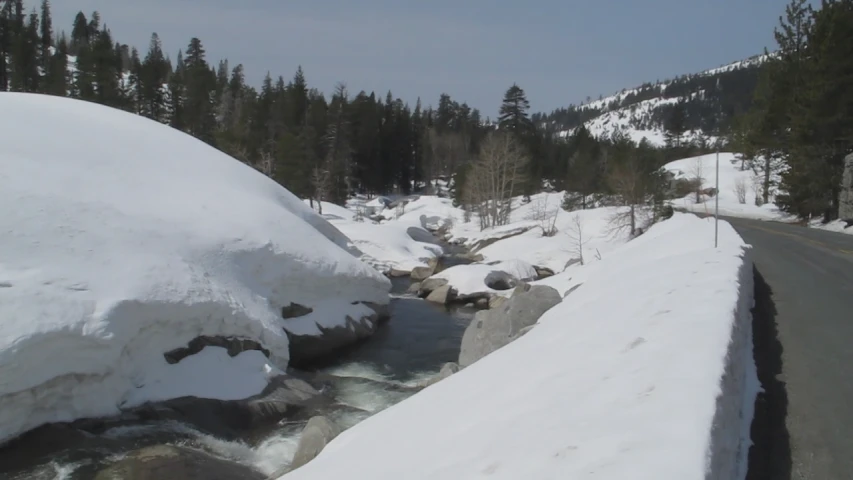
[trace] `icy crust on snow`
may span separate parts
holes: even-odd
[[[366,307],[351,302],[388,303],[389,281],[350,254],[350,240],[285,189],[254,170],[187,135],[147,119],[94,104],[57,97],[7,93],[0,96],[0,130],[5,133],[0,152],[0,342],[0,442],[41,423],[115,414],[120,407],[139,403],[158,395],[139,395],[166,365],[162,353],[185,345],[200,335],[245,337],[260,341],[271,353],[269,368],[285,368],[290,355],[280,309],[293,301],[325,313],[311,318],[318,323],[336,325],[348,315],[359,316]],[[310,329],[300,322],[299,333]]]
[[[339,478],[357,473],[358,478],[443,480],[448,478],[541,479],[738,479],[744,477],[751,408],[757,385],[751,353],[751,265],[747,247],[727,222],[720,225],[720,249],[713,248],[714,222],[678,213],[593,264],[548,279],[555,285],[567,287],[579,271],[590,270],[580,287],[542,317],[533,331],[475,364],[350,429],[330,443],[316,460],[284,477],[290,480]]]

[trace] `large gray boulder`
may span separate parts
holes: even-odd
[[[459,365],[465,368],[498,349],[508,344],[528,331],[546,311],[561,302],[561,295],[555,289],[545,286],[533,286],[525,285],[516,289],[508,300],[497,308],[478,312],[464,333],[462,341],[459,359]]]
[[[206,454],[198,450],[182,447],[163,445],[157,445],[134,451],[95,475],[94,480],[230,480],[235,478],[250,480],[254,479],[261,480],[266,479],[264,475],[238,463],[224,460]]]
[[[853,154],[849,154],[845,159],[845,163],[842,181],[842,186],[840,194],[839,214],[839,218],[848,222],[849,223],[853,223]]]
[[[421,386],[426,387],[430,386],[439,382],[451,376],[456,373],[460,370],[460,366],[458,364],[450,362],[443,365],[438,374],[435,376],[425,381]]]
[[[453,301],[456,297],[456,290],[449,285],[444,285],[432,291],[426,298],[427,301],[434,303],[445,305]]]
[[[322,416],[311,417],[304,429],[300,438],[294,458],[290,466],[291,470],[301,467],[318,456],[329,442],[341,433],[341,429],[335,424],[327,418]]]
[[[329,356],[342,348],[356,343],[371,336],[382,322],[387,321],[390,317],[388,306],[369,303],[364,303],[374,312],[358,319],[347,316],[345,325],[329,328],[317,325],[321,335],[298,335],[286,330],[290,343],[290,365],[297,368],[309,366],[314,362]]]
[[[434,268],[427,266],[418,266],[413,269],[410,274],[411,280],[418,282],[425,280],[433,274]]]
[[[432,277],[423,281],[420,285],[420,296],[425,297],[437,289],[446,285],[450,282],[444,278],[438,278]]]

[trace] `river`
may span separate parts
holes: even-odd
[[[348,429],[368,417],[418,392],[418,385],[436,374],[445,362],[457,362],[462,334],[476,311],[462,308],[450,310],[404,294],[409,285],[408,279],[396,279],[392,290],[391,317],[371,338],[342,352],[332,362],[316,367],[312,374],[320,374],[333,385],[334,395],[339,405],[321,413]],[[89,442],[93,447],[61,452],[46,459],[37,452],[19,452],[12,448],[0,449],[0,477],[16,480],[88,480],[107,465],[119,459],[128,452],[142,447],[161,444],[187,446],[202,450],[217,457],[244,465],[264,474],[269,475],[288,465],[295,452],[299,434],[304,426],[304,421],[281,422],[262,438],[227,441],[204,434],[183,423],[161,422],[112,428],[100,434],[96,441]]]

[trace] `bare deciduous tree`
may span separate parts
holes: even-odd
[[[581,265],[585,265],[585,261],[583,253],[583,248],[587,241],[583,233],[583,224],[580,215],[576,214],[571,217],[569,229],[566,233],[571,243],[571,250],[574,255],[577,255]]]
[[[612,216],[609,222],[611,234],[617,234],[627,230],[631,236],[636,235],[638,228],[638,209],[643,207],[645,202],[647,177],[642,170],[636,157],[632,157],[621,164],[612,165],[608,180],[611,189],[621,198],[622,203],[626,208],[620,210]]]
[[[331,176],[329,170],[318,166],[315,166],[312,171],[311,182],[314,194],[313,197],[317,201],[319,213],[322,215],[322,203],[327,197],[331,189]]]
[[[693,165],[692,164],[689,172],[691,176],[691,180],[695,186],[695,198],[696,203],[701,203],[701,199],[704,182],[705,181],[704,174],[704,163],[702,157],[698,157]]]
[[[474,206],[479,215],[481,230],[491,227],[505,225],[509,222],[512,206],[512,198],[520,188],[524,179],[524,172],[529,159],[528,155],[511,135],[499,131],[488,136],[482,144],[480,153],[467,176],[466,190],[470,204]]]
[[[270,152],[266,151],[262,151],[259,160],[255,166],[256,170],[257,169],[272,179],[275,172],[275,160]]]
[[[556,222],[560,209],[559,207],[548,208],[548,200],[549,194],[543,197],[538,199],[532,203],[528,217],[529,220],[536,221],[542,231],[542,235],[546,237],[551,237],[557,234]]]
[[[733,190],[740,204],[745,204],[747,196],[747,184],[746,180],[742,177],[741,177],[736,180],[734,185]]]

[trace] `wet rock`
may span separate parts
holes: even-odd
[[[537,276],[537,280],[542,280],[540,279],[548,278],[555,275],[555,272],[549,268],[545,267],[534,266]]]
[[[482,310],[484,309],[488,309],[489,307],[490,299],[486,297],[478,299],[475,303],[475,307]]]
[[[313,309],[296,303],[291,303],[291,304],[282,308],[282,318],[287,319],[305,316],[313,312]]]
[[[544,313],[563,299],[555,289],[545,286],[531,286],[526,284],[516,288],[509,300],[498,308],[478,312],[464,333],[460,350],[459,365],[465,367],[470,365],[526,333],[525,328],[533,326]]]
[[[344,325],[332,327],[325,327],[318,325],[320,335],[299,335],[286,331],[290,342],[290,364],[296,368],[308,366],[313,362],[333,354],[342,348],[356,343],[371,336],[382,322],[387,321],[390,317],[387,305],[364,303],[373,310],[372,314],[357,319],[347,316]]]
[[[411,284],[407,290],[406,294],[418,295],[421,290],[421,283],[417,282]]]
[[[450,282],[446,279],[442,278],[436,278],[432,277],[425,280],[421,283],[420,292],[420,296],[425,297],[437,289],[446,285]]]
[[[456,290],[449,285],[444,285],[432,291],[426,298],[426,300],[433,303],[442,304],[446,305],[454,300],[456,296]]]
[[[420,266],[414,268],[411,272],[410,276],[413,281],[417,281],[419,282],[425,280],[430,277],[433,273],[433,268],[426,266]]]
[[[451,362],[443,365],[438,374],[430,379],[423,383],[422,387],[427,387],[437,383],[451,376],[456,373],[460,370],[460,366],[456,363]]]
[[[392,268],[387,273],[388,276],[396,278],[409,276],[411,273],[411,271],[403,270]]]
[[[190,341],[187,347],[178,348],[164,353],[165,360],[170,364],[175,364],[187,357],[198,353],[209,346],[225,348],[230,357],[234,357],[240,353],[247,351],[254,350],[262,352],[265,356],[269,357],[270,353],[267,349],[263,348],[260,343],[250,339],[231,337],[200,336]]]
[[[240,464],[217,458],[198,450],[182,447],[159,445],[134,451],[114,464],[99,472],[93,479],[98,480],[230,480],[237,479],[254,480],[264,480],[266,476]]]
[[[302,432],[295,455],[290,467],[291,470],[298,468],[306,464],[315,458],[325,447],[330,442],[341,433],[341,429],[335,424],[327,418],[322,416],[318,416],[310,419]]]

